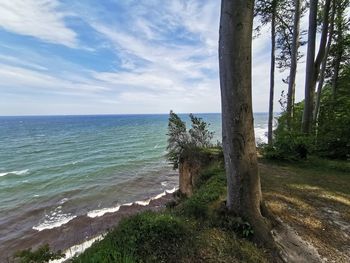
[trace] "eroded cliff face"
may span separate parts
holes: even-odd
[[[180,193],[189,197],[193,194],[193,192],[198,185],[200,178],[202,170],[212,163],[213,160],[219,160],[223,159],[222,149],[213,148],[211,149],[206,149],[190,154],[188,154],[182,157],[179,163],[179,189]]]
[[[179,168],[179,188],[180,192],[188,197],[190,197],[193,193],[193,191],[196,186],[196,181],[197,183],[200,175],[201,165],[202,164],[198,161],[189,160],[185,160],[180,163]]]

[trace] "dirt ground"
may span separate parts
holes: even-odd
[[[263,193],[267,206],[273,215],[295,232],[296,235],[302,239],[310,251],[314,250],[319,262],[350,262],[350,173],[327,167],[320,165],[291,164],[285,163],[273,164],[269,162],[261,162],[260,167]]]

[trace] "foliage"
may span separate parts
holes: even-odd
[[[169,119],[168,124],[168,145],[167,147],[168,153],[167,157],[169,161],[173,164],[174,169],[178,168],[179,163],[179,159],[181,155],[185,148],[189,145],[190,141],[188,134],[186,130],[186,126],[185,122],[182,121],[179,116],[172,111],[170,111]]]
[[[181,158],[184,154],[188,154],[192,152],[196,152],[197,148],[207,148],[212,146],[211,141],[214,133],[208,130],[209,126],[210,125],[203,121],[202,118],[196,117],[192,114],[189,115],[191,122],[191,127],[188,132],[186,128],[186,123],[182,121],[180,117],[172,111],[170,111],[168,126],[168,144],[167,148],[168,152],[167,157],[169,161],[173,164],[173,168],[177,170]]]
[[[348,159],[350,156],[350,90],[349,86],[350,80],[350,66],[344,66],[341,72],[338,83],[337,92],[337,96],[333,98],[332,88],[330,84],[326,85],[322,93],[320,111],[317,124],[313,129],[312,134],[307,136],[301,133],[301,123],[303,108],[303,102],[296,104],[294,108],[294,116],[289,129],[287,128],[286,121],[287,116],[285,111],[278,118],[278,124],[277,128],[274,132],[274,141],[273,146],[264,145],[262,151],[264,156],[269,159],[279,159],[290,160],[305,159],[310,154],[314,154],[322,157],[342,159]]]
[[[266,145],[259,145],[261,146],[264,157],[270,159],[291,160],[306,159],[308,154],[313,153],[313,144],[314,138],[311,136],[307,136],[301,132],[301,123],[302,117],[303,103],[297,103],[294,108],[294,118],[290,124],[290,128],[287,127],[287,115],[286,111],[281,114],[278,118],[278,124],[276,129],[274,132],[274,140],[272,146]]]
[[[31,251],[31,249],[25,250],[20,251],[15,254],[15,258],[18,258],[20,263],[43,263],[48,262],[51,260],[60,259],[64,257],[65,256],[60,250],[56,252],[52,252],[48,244],[46,244],[41,246],[37,249],[35,251]]]
[[[219,200],[226,187],[226,179],[222,170],[218,171],[218,168],[212,167],[204,173],[204,177],[201,178],[202,182],[199,182],[200,188],[195,191],[192,197],[184,201],[179,208],[180,213],[188,217],[198,219],[208,219],[210,213],[209,204],[215,201]]]
[[[350,66],[347,66],[342,72],[338,82],[337,95],[335,99],[333,99],[332,91],[330,85],[326,86],[323,91],[321,99],[321,104],[318,122],[317,133],[317,145],[316,145],[318,154],[325,157],[346,159],[350,157],[350,85],[349,87],[350,79]]]
[[[77,258],[72,261],[74,262],[164,262],[177,262],[177,255],[191,243],[191,226],[184,221],[169,214],[165,214],[149,212],[145,212],[126,219],[122,220],[117,228],[110,233],[101,241],[96,243],[83,254]]]
[[[193,145],[200,148],[208,148],[212,146],[212,145],[211,141],[213,137],[213,132],[208,131],[209,125],[200,118],[196,117],[192,114],[189,115],[189,116],[191,120],[192,126],[189,132],[191,143]]]

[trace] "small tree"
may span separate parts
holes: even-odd
[[[169,161],[173,164],[173,168],[176,169],[178,168],[180,157],[185,148],[189,145],[190,140],[186,130],[186,126],[185,122],[182,121],[180,117],[171,110],[169,115],[168,128],[168,145],[167,147],[168,153],[167,157]]]
[[[203,148],[207,148],[212,146],[211,142],[214,133],[209,131],[208,129],[210,125],[203,121],[202,118],[196,117],[192,114],[189,115],[192,123],[192,127],[189,131],[191,142],[195,147]]]
[[[187,131],[185,122],[181,120],[179,116],[172,111],[170,111],[168,126],[168,144],[167,148],[168,152],[167,157],[169,161],[173,164],[173,168],[176,169],[179,167],[180,160],[184,153],[184,152],[188,153],[192,151],[194,152],[200,148],[208,148],[213,146],[211,142],[214,133],[208,130],[209,125],[201,119],[203,118],[196,117],[192,114],[189,115],[191,122],[191,129]]]

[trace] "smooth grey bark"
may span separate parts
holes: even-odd
[[[254,0],[222,0],[221,5],[219,51],[219,63],[222,111],[222,129],[223,145],[227,182],[227,208],[235,214],[250,222],[255,232],[254,232],[261,242],[273,243],[270,231],[270,226],[261,213],[262,196],[261,191],[260,179],[258,171],[257,158],[253,121],[251,80],[252,70],[252,66],[251,55],[253,14]]]
[[[336,55],[334,63],[334,72],[332,80],[332,93],[333,101],[335,101],[336,95],[336,90],[338,83],[341,59],[343,55],[344,50],[343,45],[343,27],[342,20],[344,11],[343,8],[341,1],[336,1],[337,6],[336,9],[336,30],[337,40],[336,51]]]
[[[333,35],[334,29],[335,6],[335,0],[333,0],[332,3],[332,13],[328,38],[324,56],[321,67],[320,75],[318,84],[317,89],[317,93],[316,102],[313,119],[313,122],[316,123],[318,118],[320,106],[320,101],[325,77],[325,73],[326,69],[328,56],[332,42]]]
[[[313,110],[314,90],[312,90],[312,85],[314,74],[315,45],[316,39],[317,17],[317,12],[318,0],[310,0],[309,22],[308,33],[307,57],[306,66],[305,91],[304,108],[302,122],[302,133],[309,134],[311,128],[312,116]]]
[[[329,23],[329,16],[330,6],[331,0],[326,0],[325,3],[323,11],[323,18],[322,25],[321,38],[318,53],[315,60],[314,66],[313,77],[311,85],[311,89],[315,92],[316,85],[318,78],[319,75],[321,62],[323,61],[325,54],[328,33]]]
[[[291,123],[291,121],[293,117],[294,99],[295,89],[295,83],[297,67],[298,54],[299,42],[300,28],[301,6],[301,0],[296,0],[294,1],[295,5],[295,11],[293,27],[293,36],[291,52],[291,64],[289,78],[288,86],[287,101],[287,109],[286,107],[287,115],[287,125],[288,129],[290,129]]]
[[[273,114],[274,94],[275,72],[275,56],[276,34],[276,1],[272,1],[271,25],[271,52],[270,73],[270,89],[269,104],[269,108],[268,129],[268,144],[272,146],[273,132]]]

